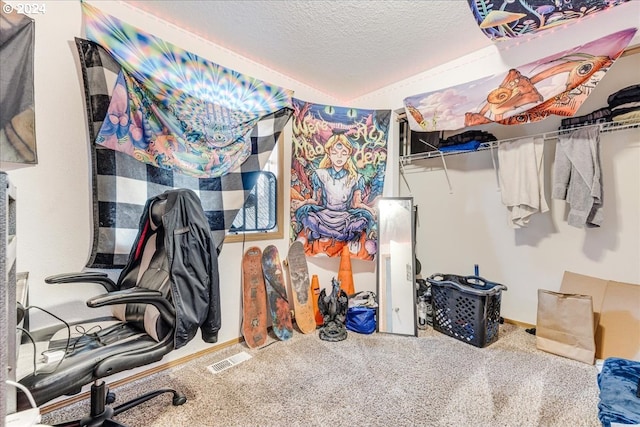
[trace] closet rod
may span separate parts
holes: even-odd
[[[640,127],[640,120],[636,119],[631,120],[607,122],[597,124],[584,126],[580,126],[568,129],[561,129],[554,131],[531,135],[517,137],[481,143],[479,147],[475,150],[450,151],[446,152],[437,151],[433,151],[404,156],[400,156],[401,163],[405,164],[415,160],[420,160],[444,156],[471,153],[478,151],[483,151],[489,149],[496,148],[500,143],[518,140],[526,137],[530,137],[534,138],[539,137],[543,138],[545,141],[549,140],[556,139],[562,134],[569,133],[582,127],[597,126],[600,128],[600,132],[604,133],[627,129]]]

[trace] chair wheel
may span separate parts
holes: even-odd
[[[114,392],[107,392],[106,399],[105,398],[106,404],[111,404],[115,402],[116,400],[116,396]]]
[[[186,397],[182,394],[175,394],[172,402],[173,406],[178,406],[183,405],[187,401]]]

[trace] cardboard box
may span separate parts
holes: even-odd
[[[593,300],[593,309],[598,323],[595,334],[596,350],[596,359],[604,359],[611,357],[617,357],[632,360],[640,361],[640,285],[607,280],[565,271],[559,293],[591,295]]]

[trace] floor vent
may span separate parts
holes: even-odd
[[[234,355],[208,366],[207,368],[210,372],[214,374],[218,373],[238,364],[250,359],[252,356],[244,351]]]

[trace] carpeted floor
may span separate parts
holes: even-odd
[[[117,420],[132,427],[277,426],[511,426],[600,426],[597,416],[598,391],[596,367],[535,350],[535,338],[516,325],[502,324],[498,341],[482,350],[429,329],[416,338],[386,334],[361,335],[351,332],[345,341],[332,343],[319,340],[317,333],[305,335],[296,332],[291,340],[282,343],[271,339],[263,349],[252,350],[242,343],[113,390],[121,403],[149,389],[174,387],[186,394],[188,401],[184,406],[172,407],[169,393],[119,415]],[[88,413],[87,403],[81,402],[44,415],[43,423],[53,423]],[[207,366],[243,351],[249,353],[253,358],[213,375]]]

